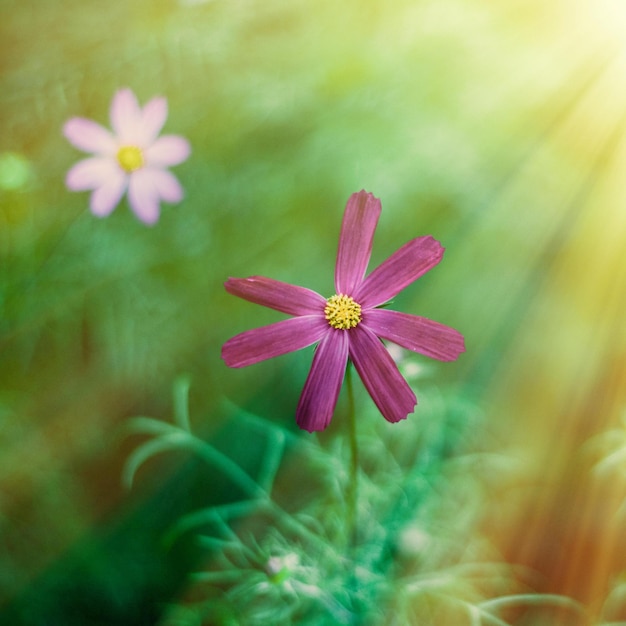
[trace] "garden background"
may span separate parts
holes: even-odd
[[[617,0],[404,0],[382,1],[182,0],[84,1],[0,0],[0,623],[33,625],[273,623],[261,610],[277,610],[276,623],[340,623],[297,598],[289,612],[275,589],[268,606],[237,604],[235,591],[253,576],[268,574],[267,564],[234,564],[226,579],[193,579],[192,572],[224,571],[216,561],[219,544],[198,544],[199,528],[179,525],[191,514],[241,499],[233,478],[183,445],[142,459],[135,454],[152,438],[133,418],[144,415],[169,424],[188,409],[192,433],[255,477],[273,453],[276,497],[286,511],[341,521],[345,448],[344,397],[328,430],[317,436],[297,430],[293,413],[310,363],[312,349],[239,370],[228,369],[220,359],[221,344],[240,331],[279,319],[280,315],[229,296],[222,285],[229,276],[265,275],[330,294],[343,207],[350,194],[364,188],[381,199],[383,208],[370,268],[412,237],[431,234],[447,248],[442,263],[397,297],[395,308],[439,321],[463,332],[468,351],[452,364],[402,354],[403,367],[420,401],[415,413],[399,424],[385,424],[359,382],[356,386],[360,438],[366,459],[361,496],[387,506],[381,537],[391,537],[407,578],[468,561],[466,547],[479,545],[475,562],[500,563],[506,591],[464,586],[452,575],[448,595],[476,607],[499,594],[559,594],[579,602],[584,612],[518,609],[503,619],[512,624],[617,624],[626,619],[624,521],[626,441],[626,185],[626,5]],[[87,194],[67,191],[65,172],[82,156],[60,133],[65,120],[80,115],[107,125],[110,100],[121,86],[133,89],[142,104],[157,94],[169,100],[165,132],[185,135],[193,146],[190,159],[173,169],[186,192],[180,205],[163,205],[159,223],[149,228],[134,217],[125,199],[106,220],[90,215]],[[420,624],[477,624],[470,609],[452,618],[447,602],[426,615],[427,592],[408,593],[400,610],[397,597],[407,589],[400,575],[375,602]],[[262,546],[275,527],[248,513],[222,524]],[[307,558],[324,568],[302,543],[284,576],[295,576]],[[436,487],[411,500],[406,494],[427,474]],[[401,477],[408,510],[397,509]],[[388,452],[397,462],[392,472],[382,460]],[[361,623],[395,623],[372,615]],[[443,562],[431,556],[445,544]]]

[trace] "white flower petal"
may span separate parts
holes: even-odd
[[[156,140],[145,152],[146,161],[148,165],[166,167],[176,165],[186,160],[191,152],[190,144],[186,139],[178,135],[164,135]]]
[[[132,173],[130,177],[128,193],[128,197],[131,208],[137,217],[143,222],[149,225],[153,224],[158,220],[160,211],[159,196],[156,179],[161,172],[145,168]]]
[[[159,197],[166,202],[171,203],[177,203],[181,201],[184,195],[184,192],[178,180],[173,174],[166,170],[158,170],[154,172],[153,181],[156,187]]]
[[[111,105],[110,114],[110,119],[112,127],[120,144],[124,144],[129,143],[136,144],[141,133],[142,121],[142,113],[135,95],[130,89],[126,88],[116,92]]]
[[[162,97],[157,97],[150,100],[144,107],[142,113],[142,128],[140,140],[143,146],[148,146],[154,142],[166,121],[168,113],[168,107],[166,98]]]
[[[92,157],[80,161],[73,166],[67,173],[65,182],[67,187],[72,191],[81,191],[95,189],[119,180],[119,176],[124,176],[114,160],[106,157]]]
[[[119,171],[117,177],[108,179],[106,183],[93,192],[90,199],[90,208],[92,213],[99,217],[104,217],[110,214],[119,203],[126,189],[127,177],[123,172]]]
[[[85,118],[75,117],[67,121],[63,128],[63,134],[73,146],[83,151],[96,153],[106,155],[111,155],[115,153],[116,145],[114,138],[109,131],[99,124],[91,120]]]

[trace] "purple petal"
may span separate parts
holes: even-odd
[[[374,233],[377,225],[381,210],[381,201],[363,190],[351,195],[347,203],[343,219],[339,242],[335,274],[335,285],[337,292],[341,294],[352,295],[365,274],[371,254]]]
[[[322,296],[311,290],[261,276],[253,276],[245,279],[229,278],[225,285],[226,291],[245,300],[292,315],[318,315],[324,320],[324,324],[328,327],[323,312],[326,301]]]
[[[310,371],[300,398],[296,413],[297,424],[302,428],[310,432],[323,430],[327,427],[332,418],[344,377],[347,362],[349,341],[348,332],[330,329],[320,342],[316,349]]]
[[[90,199],[90,208],[92,213],[99,217],[104,217],[110,214],[119,203],[126,189],[127,177],[119,170],[118,175],[107,180],[106,184],[100,187],[93,192]]]
[[[165,135],[157,139],[150,147],[145,150],[146,162],[150,165],[161,167],[167,167],[176,165],[186,160],[189,155],[191,150],[189,142],[181,136],[175,135]]]
[[[318,317],[312,316],[301,316],[291,318],[266,326],[244,332],[228,340],[222,347],[222,358],[229,367],[242,367],[307,347],[320,340],[328,330],[328,325]]]
[[[117,137],[118,142],[122,144],[129,143],[133,144],[137,143],[140,137],[142,128],[142,113],[135,95],[130,89],[126,88],[116,92],[111,105],[110,114],[110,119],[112,127]]]
[[[378,306],[386,302],[439,263],[443,255],[444,249],[439,242],[431,236],[425,236],[411,240],[392,255],[368,275],[352,296],[362,307],[367,308]]]
[[[384,309],[373,309],[365,311],[362,323],[378,336],[393,342],[403,347],[435,359],[443,361],[452,361],[457,359],[459,355],[465,351],[464,338],[459,332],[449,327],[426,318]]]
[[[181,201],[184,195],[183,190],[177,178],[167,170],[158,170],[154,175],[153,180],[159,197],[166,202],[171,203],[177,203]]]
[[[382,414],[390,422],[396,422],[406,418],[408,414],[412,413],[417,402],[416,396],[400,373],[394,361],[380,340],[363,323],[350,330],[350,356],[367,390]]]
[[[67,140],[75,147],[83,151],[95,153],[103,155],[114,155],[116,151],[116,144],[113,136],[109,131],[99,124],[91,120],[85,118],[75,117],[67,121],[63,127],[63,133]]]
[[[72,191],[79,191],[95,189],[103,186],[112,181],[119,181],[119,176],[125,176],[112,158],[100,157],[91,157],[80,161],[73,166],[67,173],[65,181],[67,187]]]
[[[130,179],[128,193],[128,198],[131,209],[140,220],[148,225],[152,225],[158,220],[160,211],[160,196],[159,196],[157,180],[161,172],[148,168],[144,168],[136,171],[130,175]]]
[[[142,113],[142,125],[140,141],[143,146],[149,146],[156,138],[163,127],[167,118],[168,112],[168,107],[166,98],[162,97],[157,97],[150,100],[144,107]]]

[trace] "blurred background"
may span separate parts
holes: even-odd
[[[33,625],[298,623],[297,612],[256,622],[258,607],[239,616],[223,580],[217,596],[189,577],[212,560],[192,532],[167,535],[185,515],[239,499],[230,480],[184,447],[138,462],[132,487],[122,481],[127,461],[150,437],[128,428],[137,415],[171,423],[187,387],[192,432],[254,476],[266,448],[254,419],[293,442],[280,453],[276,490],[291,509],[341,511],[336,501],[324,501],[333,458],[343,458],[345,426],[341,409],[320,437],[299,432],[292,417],[312,356],[311,349],[240,370],[229,370],[220,359],[221,344],[236,333],[280,318],[279,314],[228,296],[222,286],[229,276],[265,275],[332,295],[335,255],[343,208],[350,194],[364,188],[381,199],[383,207],[370,268],[414,236],[431,234],[447,248],[442,263],[395,299],[394,308],[435,319],[464,333],[468,353],[448,364],[400,355],[421,404],[407,421],[390,426],[376,412],[359,382],[356,387],[364,459],[399,458],[394,474],[368,466],[362,493],[391,507],[379,543],[393,532],[396,549],[422,554],[438,535],[446,547],[446,564],[464,560],[460,544],[483,546],[477,556],[524,574],[514,593],[560,594],[580,603],[582,612],[545,615],[520,610],[499,624],[626,624],[624,504],[626,500],[626,245],[626,5],[619,0],[407,0],[379,1],[137,0],[126,2],[0,0],[0,623]],[[64,174],[82,155],[63,138],[60,128],[72,116],[89,117],[108,127],[110,99],[121,86],[133,89],[142,104],[158,94],[167,97],[170,112],[164,132],[187,136],[193,148],[189,160],[173,169],[186,191],[182,204],[162,206],[161,220],[151,228],[136,220],[124,199],[109,218],[91,216],[86,193],[68,192]],[[376,602],[406,616],[397,622],[456,626],[496,622],[438,609],[425,618],[423,596],[400,606],[387,587]],[[407,495],[422,479],[425,460],[431,477],[445,487],[411,501]],[[405,476],[406,511],[391,488]],[[473,607],[492,596],[477,583]],[[392,617],[381,617],[345,623],[393,624]],[[423,557],[402,566],[418,577]],[[271,526],[254,525],[259,544]],[[186,609],[206,600],[203,616]],[[319,452],[302,457],[312,442]]]

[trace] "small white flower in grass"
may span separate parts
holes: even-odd
[[[413,558],[418,556],[424,552],[428,547],[431,541],[430,535],[420,527],[412,525],[404,528],[399,534],[396,545],[398,553],[404,558]]]
[[[285,581],[293,571],[293,570],[297,568],[300,562],[300,559],[298,555],[294,553],[289,553],[282,556],[274,556],[269,558],[265,566],[265,570],[272,583],[279,584]]]

